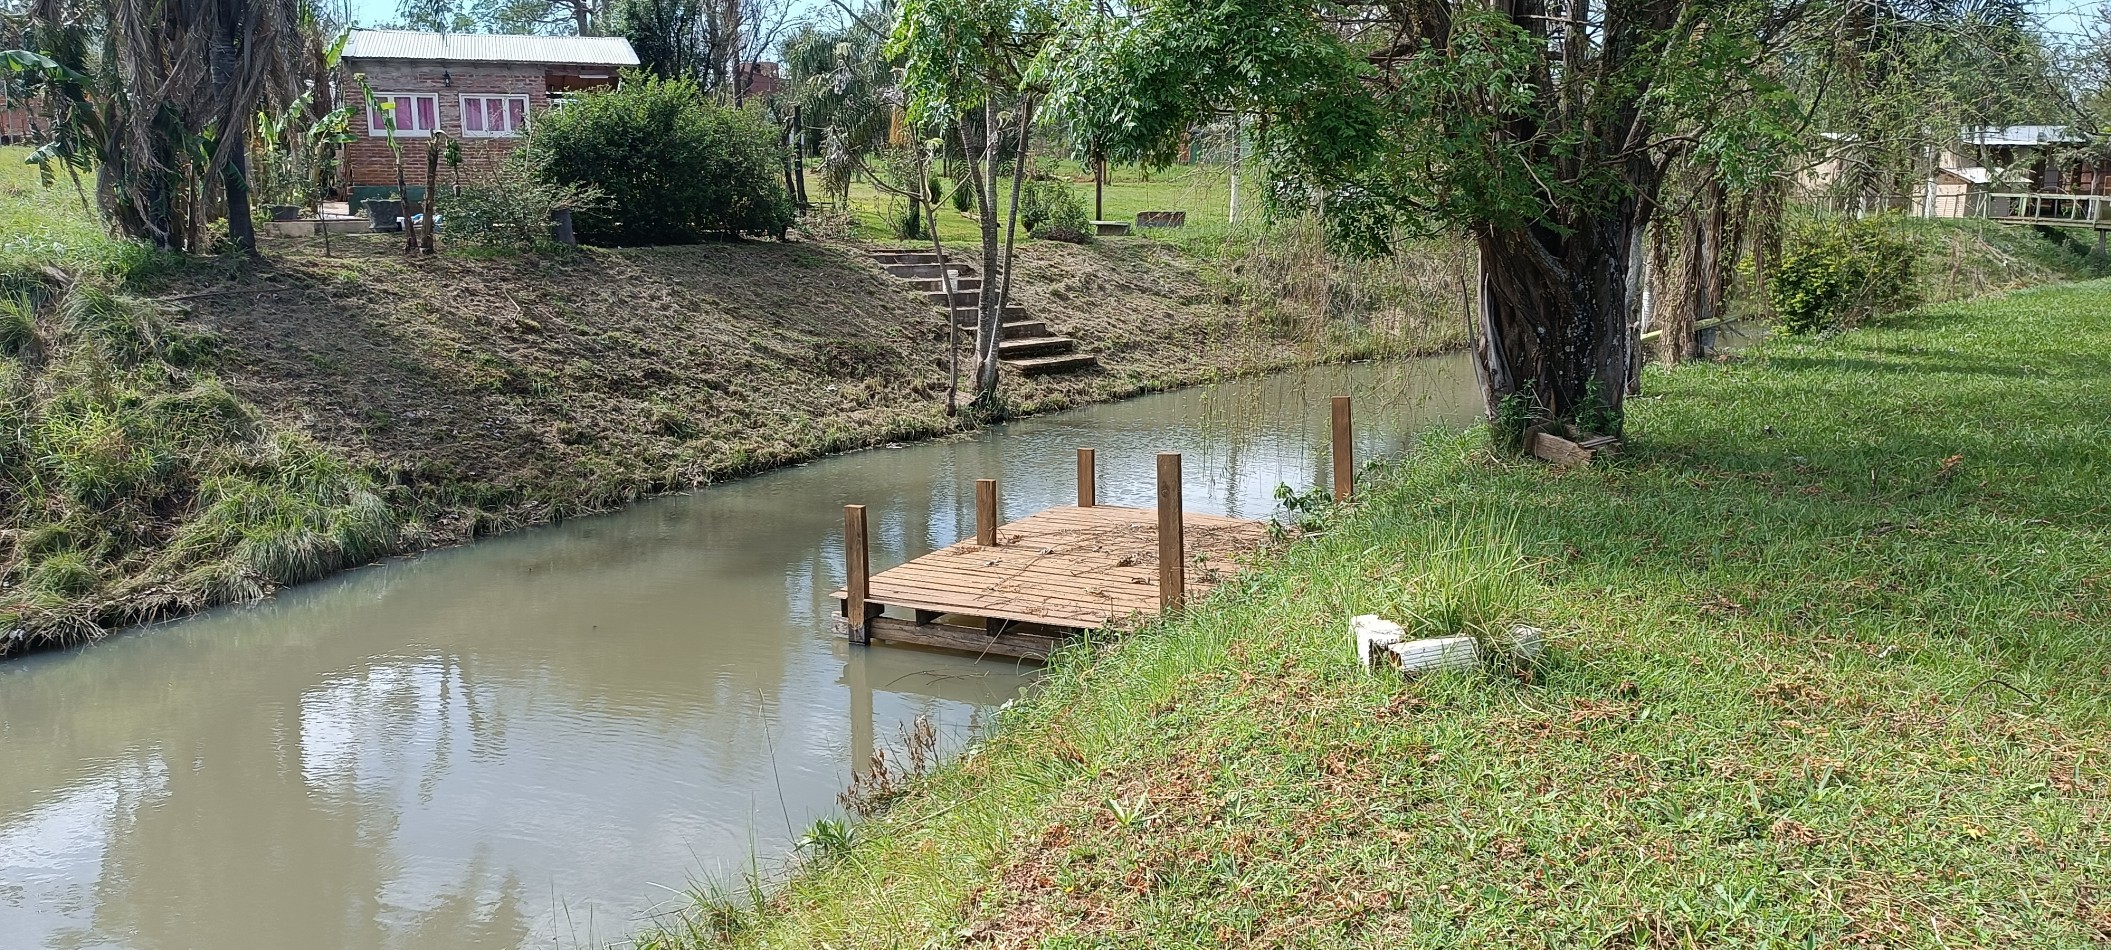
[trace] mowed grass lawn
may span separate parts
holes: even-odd
[[[94,211],[83,201],[83,190],[93,198],[93,176],[83,176],[78,191],[72,179],[60,171],[53,185],[43,185],[39,168],[26,162],[31,150],[20,146],[0,146],[0,268],[100,265],[122,255],[125,244],[109,237]]]
[[[855,846],[819,855],[757,910],[707,900],[640,941],[649,946],[856,947],[2102,947],[2111,937],[2111,326],[2111,283],[2097,281],[1924,310],[1828,340],[1773,339],[1739,359],[1649,374],[1625,458],[1577,472],[1492,456],[1481,435],[1435,437],[1418,455],[1377,475],[1337,525],[1172,621],[1146,627],[1106,653],[1065,655],[987,741],[861,829]],[[1528,621],[1549,631],[1550,652],[1529,678],[1473,671],[1413,681],[1363,675],[1352,665],[1345,623],[1365,611],[1396,616],[1424,635]]]
[[[1135,166],[1111,166],[1110,180],[1104,191],[1104,210],[1107,220],[1132,221],[1140,211],[1187,211],[1187,232],[1221,231],[1229,224],[1230,172],[1227,165],[1196,164],[1151,171]],[[879,192],[868,180],[853,181],[849,191],[849,204],[861,237],[878,241],[896,241],[889,216],[906,207],[906,202]],[[949,203],[942,203],[939,210],[939,236],[947,243],[979,242],[979,228],[974,218],[957,212]],[[1067,183],[1079,195],[1089,215],[1093,207],[1093,185],[1090,171],[1073,162],[1043,162],[1044,169]],[[1259,221],[1259,194],[1252,189],[1254,181],[1241,182],[1241,219]],[[818,204],[826,201],[818,173],[808,168],[808,198]],[[1009,178],[1000,183],[1000,204],[1009,209]],[[1022,224],[1019,241],[1030,240]],[[952,188],[952,180],[942,179],[945,188]],[[916,242],[929,243],[928,233]]]

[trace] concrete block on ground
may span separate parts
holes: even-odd
[[[1355,657],[1367,672],[1377,670],[1381,664],[1380,658],[1386,648],[1405,640],[1405,632],[1399,625],[1376,615],[1362,615],[1352,618],[1350,630],[1354,643]],[[1389,659],[1383,664],[1390,665]]]
[[[1455,636],[1394,643],[1385,648],[1389,655],[1390,665],[1404,673],[1413,673],[1452,669],[1473,669],[1480,663],[1479,648],[1472,637]]]

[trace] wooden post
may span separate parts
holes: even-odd
[[[1354,472],[1354,451],[1350,396],[1337,396],[1332,398],[1332,445],[1333,497],[1336,502],[1345,502],[1351,497]]]
[[[997,530],[999,523],[997,481],[993,479],[981,479],[976,482],[977,543],[986,547],[997,546]]]
[[[853,643],[870,643],[870,612],[867,602],[870,578],[866,515],[866,508],[862,505],[845,505],[845,550],[847,573],[845,615],[849,625],[848,638]]]
[[[1077,452],[1077,506],[1081,508],[1089,508],[1096,506],[1096,450],[1092,448],[1079,448]]]
[[[1159,590],[1162,610],[1177,610],[1183,605],[1185,592],[1184,549],[1184,522],[1181,486],[1181,456],[1177,453],[1163,453],[1158,456],[1157,517],[1158,525]]]

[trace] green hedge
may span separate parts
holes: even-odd
[[[587,243],[621,245],[687,243],[709,235],[767,234],[781,237],[795,218],[795,208],[785,186],[780,131],[760,111],[710,103],[692,82],[628,74],[618,89],[587,94],[541,116],[528,141],[547,175],[556,183],[599,190],[605,200],[574,215],[578,237]]]
[[[1852,327],[1874,315],[1910,308],[1918,302],[1915,283],[1923,244],[1888,218],[1861,219],[1823,218],[1794,225],[1786,236],[1782,258],[1771,280],[1771,300],[1779,327],[1793,333],[1823,332]]]

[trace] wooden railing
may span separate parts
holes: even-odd
[[[1984,196],[1983,216],[1995,220],[2077,227],[2111,229],[2111,196],[2101,196],[2047,193],[1990,193]]]

